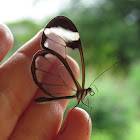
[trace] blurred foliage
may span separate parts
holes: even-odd
[[[90,99],[90,105],[93,107],[91,116],[93,123],[93,128],[94,140],[126,140],[133,139],[138,140],[140,136],[137,130],[140,130],[140,127],[136,126],[136,122],[140,122],[139,118],[140,114],[139,106],[140,108],[140,76],[139,72],[140,68],[140,0],[97,0],[96,4],[92,2],[92,0],[87,1],[83,0],[71,0],[69,5],[62,12],[61,10],[61,15],[64,15],[70,18],[76,25],[80,34],[81,39],[85,58],[86,70],[86,85],[87,87],[94,79],[96,71],[99,73],[104,70],[117,61],[124,61],[127,63],[110,70],[114,72],[113,75],[111,73],[103,75],[104,79],[100,78],[100,80],[96,81],[96,85],[98,85],[99,92],[97,92],[95,88],[96,95]],[[30,39],[41,29],[45,27],[45,25],[53,18],[48,18],[42,23],[37,23],[33,21],[29,20],[25,20],[13,23],[9,23],[7,24],[14,36],[14,46],[11,51],[8,55],[6,59],[10,56],[20,47]],[[77,102],[76,100],[72,100],[70,103],[68,108],[73,107]],[[87,107],[80,104],[79,106],[84,109],[88,111]],[[122,78],[122,72],[127,75]],[[119,73],[117,77],[113,78],[117,72]]]
[[[140,128],[140,126],[135,126],[136,122],[140,124],[140,118],[139,120],[140,112],[139,108],[140,106],[140,91],[139,86],[137,86],[140,82],[140,78],[138,79],[134,76],[138,76],[137,72],[140,66],[140,63],[132,66],[134,67],[130,70],[129,75],[127,78],[118,77],[117,79],[112,78],[112,75],[108,74],[103,76],[99,81],[96,81],[96,85],[99,91],[97,92],[96,88],[94,86],[92,87],[96,93],[94,97],[90,97],[90,95],[86,98],[89,98],[90,105],[92,108],[91,117],[93,125],[93,139],[96,140],[100,139],[101,140],[109,139],[110,140],[125,140],[123,139],[129,140],[128,137],[130,134],[131,138],[134,136],[138,138],[140,137],[139,133],[136,134]],[[92,72],[86,76],[86,87],[88,87],[94,76]],[[67,110],[72,107],[73,107],[77,104],[77,100],[71,100]],[[77,106],[81,108],[82,108],[88,112],[89,112],[88,107],[82,104],[81,104]],[[138,129],[136,132],[132,129]]]
[[[61,13],[65,15],[66,15],[72,19],[78,28],[81,38],[83,46],[84,53],[86,57],[85,56],[86,65],[91,64],[95,66],[99,70],[103,68],[107,64],[111,65],[112,64],[117,61],[125,61],[127,64],[123,66],[126,66],[128,69],[128,64],[137,61],[140,57],[140,40],[139,42],[140,34],[140,1],[138,0],[98,0],[96,4],[92,4],[91,0],[89,4],[86,0],[83,4],[83,0],[71,0],[71,5],[67,8],[66,6],[66,10]],[[127,70],[126,68],[125,71]]]

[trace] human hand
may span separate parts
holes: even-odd
[[[90,139],[91,127],[91,121],[88,122],[89,116],[84,110],[77,108],[73,110],[69,120],[68,125],[65,130],[62,134],[58,133],[63,130],[67,122],[70,111],[70,109],[64,123],[61,128],[62,118],[63,120],[63,114],[68,103],[68,100],[62,100],[50,102],[46,104],[41,105],[34,102],[33,101],[34,96],[39,93],[39,89],[34,82],[32,77],[30,68],[33,55],[40,49],[40,42],[42,31],[40,31],[35,37],[25,44],[6,62],[0,67],[0,139],[3,140],[36,140],[34,139],[41,140],[53,140],[51,139],[60,140],[86,140]],[[4,58],[13,45],[13,37],[9,29],[5,26],[0,24],[0,62]],[[73,72],[77,78],[79,74],[79,68],[77,64],[73,59],[69,59],[68,61],[75,71]],[[89,126],[89,132],[87,136],[87,129]]]

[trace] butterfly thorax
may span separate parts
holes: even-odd
[[[84,99],[87,95],[92,93],[92,88],[88,88],[86,89],[78,90],[76,96],[79,104],[81,101],[83,104]]]

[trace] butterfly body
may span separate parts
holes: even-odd
[[[47,102],[53,101],[56,100],[54,101],[58,100],[67,99],[71,99],[76,98],[79,105],[80,102],[84,103],[84,100],[87,95],[92,93],[92,91],[93,93],[92,88],[86,88],[88,89],[84,89],[77,91],[76,95],[70,96],[55,97],[52,98],[40,97],[34,100],[34,101],[38,103],[43,104]]]
[[[76,95],[78,103],[79,105],[80,102],[84,103],[84,100],[87,95],[92,93],[92,91],[93,93],[92,88],[86,88],[88,89],[84,89],[77,91]]]

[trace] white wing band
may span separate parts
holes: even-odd
[[[47,28],[44,30],[44,34],[47,36],[49,34],[53,33],[59,36],[66,42],[70,42],[79,40],[80,37],[78,32],[73,32],[69,30],[65,29],[61,27],[53,27],[51,28]]]

